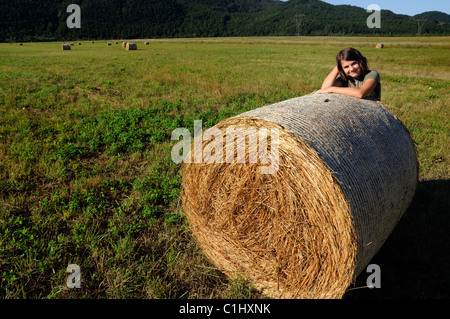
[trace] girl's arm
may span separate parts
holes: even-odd
[[[326,93],[335,93],[342,94],[359,98],[364,98],[368,95],[374,90],[377,85],[377,80],[375,79],[369,79],[359,88],[354,88],[346,87],[332,86],[316,91],[315,94]]]
[[[322,85],[321,89],[325,89],[334,86],[342,86],[342,82],[341,81],[336,79],[339,73],[337,65],[329,74],[325,79]]]

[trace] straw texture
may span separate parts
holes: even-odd
[[[333,94],[321,94],[304,96],[253,110],[223,121],[213,128],[224,132],[230,128],[279,130],[279,138],[269,138],[267,144],[270,162],[277,162],[278,170],[272,174],[262,174],[260,168],[267,165],[267,161],[251,161],[250,156],[258,145],[249,134],[246,146],[246,162],[221,160],[226,152],[214,152],[215,161],[183,164],[182,204],[193,233],[203,251],[213,264],[231,277],[242,276],[254,282],[255,287],[272,298],[341,298],[352,281],[367,265],[383,244],[409,205],[415,193],[418,169],[414,145],[406,128],[381,103]],[[203,152],[211,149],[211,140],[205,139],[202,143]]]

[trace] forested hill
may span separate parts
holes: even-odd
[[[180,37],[237,36],[283,36],[296,35],[297,31],[295,16],[300,14],[304,16],[301,22],[300,35],[415,35],[418,30],[418,24],[413,17],[395,14],[390,11],[381,10],[381,28],[371,29],[367,27],[366,21],[370,14],[363,8],[345,5],[336,6],[317,0],[291,0],[284,2],[276,0],[38,0],[13,0],[0,2],[0,41],[37,41],[91,39]],[[449,15],[444,13],[434,13],[428,16],[421,30],[423,35],[450,35]],[[81,6],[81,29],[68,29],[66,21],[70,14],[65,11],[72,2]],[[434,18],[439,16],[439,21]]]
[[[445,23],[450,23],[450,15],[447,14],[442,12],[436,11],[429,11],[413,16],[416,18],[424,19],[428,19],[432,21],[435,21]]]

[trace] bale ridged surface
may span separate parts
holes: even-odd
[[[210,153],[216,161],[183,164],[182,198],[183,208],[193,233],[203,251],[215,266],[231,277],[242,276],[254,282],[254,286],[272,298],[341,298],[353,280],[369,262],[383,244],[412,200],[417,182],[417,161],[413,143],[406,129],[381,103],[332,94],[307,95],[247,112],[219,123],[213,128],[224,132],[231,128],[278,129],[280,138],[268,138],[269,163],[277,162],[278,168],[273,174],[262,174],[261,168],[269,164],[248,160],[260,144],[249,142],[246,148],[246,163],[224,159],[225,151]],[[207,139],[202,142],[202,150],[211,150],[211,140]]]
[[[137,44],[133,43],[127,43],[126,46],[126,50],[137,50]]]

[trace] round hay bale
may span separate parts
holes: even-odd
[[[378,43],[377,45],[376,43],[376,48],[379,49],[384,48],[384,44],[380,43]]]
[[[145,42],[145,45],[149,45],[149,42]]]
[[[62,43],[62,48],[63,52],[65,50],[71,50],[71,46],[70,45],[66,43]]]
[[[341,298],[349,286],[381,247],[411,202],[415,192],[418,178],[418,166],[413,142],[406,128],[381,103],[335,94],[319,94],[296,98],[253,110],[222,121],[194,141],[191,151],[182,164],[182,206],[193,234],[205,254],[215,266],[232,278],[240,276],[252,281],[255,287],[271,298]],[[245,148],[245,160],[239,160],[239,145]],[[275,169],[263,171],[270,166]]]
[[[78,42],[78,45],[82,45],[82,43],[80,42]]]
[[[126,46],[126,50],[137,50],[137,44],[133,43],[127,43]]]
[[[125,48],[126,48],[127,44],[127,42],[122,42],[122,47]]]
[[[110,46],[111,46],[111,42],[108,42],[107,45]]]

